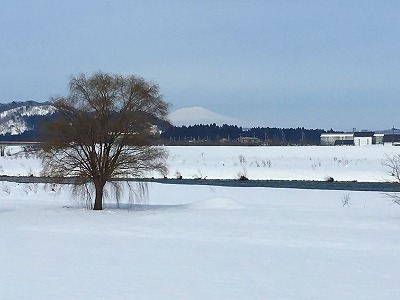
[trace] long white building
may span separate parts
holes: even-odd
[[[381,144],[390,143],[394,145],[400,145],[400,133],[386,133],[364,132],[354,132],[352,133],[325,133],[321,134],[320,139],[320,144],[324,146],[341,145],[346,145],[365,146],[375,144]]]

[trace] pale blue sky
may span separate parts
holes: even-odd
[[[240,120],[243,126],[305,127],[342,130],[361,129],[386,129],[394,125],[399,128],[400,82],[400,1],[322,1],[287,1],[283,0],[269,1],[117,1],[113,1],[0,0],[0,102],[31,100],[44,101],[55,95],[66,95],[68,79],[73,74],[101,71],[126,75],[136,74],[159,84],[165,100],[172,104],[172,111],[184,107],[200,106]]]

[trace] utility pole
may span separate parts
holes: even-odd
[[[392,147],[394,144],[394,132],[395,128],[393,124],[392,131]]]

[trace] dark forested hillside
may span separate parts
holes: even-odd
[[[325,132],[325,130],[319,129],[291,128],[284,128],[256,127],[248,129],[244,129],[235,125],[227,125],[219,126],[214,123],[209,125],[201,125],[183,126],[179,127],[173,126],[165,130],[161,135],[161,139],[167,144],[203,143],[215,144],[219,144],[223,143],[228,144],[235,144],[240,137],[252,137],[257,138],[263,143],[269,145],[319,145],[320,141],[320,134]]]

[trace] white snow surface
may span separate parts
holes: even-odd
[[[349,181],[380,182],[389,179],[387,175],[387,169],[383,168],[382,163],[386,154],[390,156],[400,152],[400,147],[373,145],[374,146],[358,147],[350,146],[342,147],[338,146],[326,147],[318,146],[296,147],[289,146],[275,147],[250,146],[236,147],[212,147],[208,146],[176,147],[167,147],[169,154],[168,162],[169,170],[169,177],[176,177],[177,172],[184,178],[232,179],[238,178],[240,174],[244,174],[250,179],[295,180],[317,180],[322,181],[331,176],[336,180],[343,181]]]
[[[400,299],[400,207],[392,204],[387,197],[377,192],[362,192],[204,186],[171,185],[150,183],[147,204],[136,204],[129,202],[127,192],[121,196],[119,206],[109,199],[103,211],[86,210],[81,200],[72,195],[68,186],[0,182],[0,299]],[[226,169],[236,170],[232,159],[240,154],[245,156],[249,175],[254,173],[250,163],[263,154],[271,160],[271,171],[274,167],[289,178],[295,174],[312,174],[306,165],[321,161],[321,168],[335,157],[348,159],[347,166],[332,163],[329,176],[353,176],[366,172],[368,179],[382,177],[385,171],[380,164],[382,154],[397,151],[397,147],[251,147],[247,148],[227,147],[191,147],[169,148],[176,159],[168,161],[171,165],[178,163],[181,172],[186,175],[187,165],[202,165],[203,175],[225,173],[225,167],[215,167],[216,162],[224,160]],[[20,159],[13,155],[0,158],[4,174],[14,165],[18,173],[40,172],[38,161],[19,154]],[[8,154],[19,153],[12,148]]]
[[[169,154],[167,161],[169,171],[168,178],[175,178],[179,174],[186,179],[196,178],[219,179],[237,179],[240,174],[245,174],[250,179],[257,180],[261,179],[284,180],[314,180],[323,181],[328,177],[332,177],[338,181],[382,182],[390,179],[387,174],[388,170],[381,165],[386,155],[400,154],[400,147],[376,145],[362,147],[348,146],[280,146],[274,147],[252,146],[175,146],[165,147]],[[34,159],[18,147],[7,147],[5,157],[0,157],[0,175],[28,176],[32,174],[36,176],[40,175],[41,163],[39,159]],[[147,177],[162,177],[158,173],[151,174]]]

